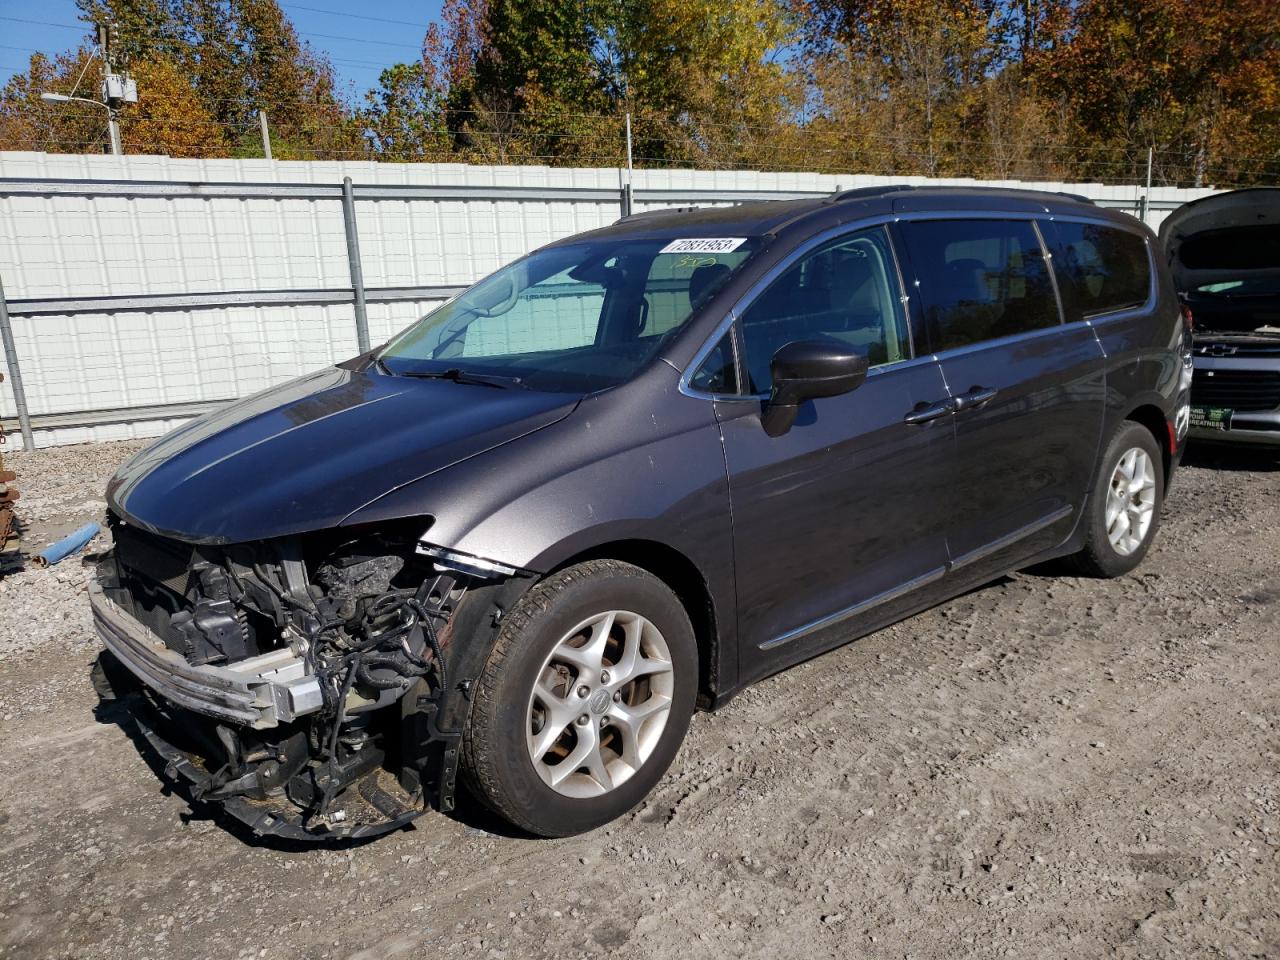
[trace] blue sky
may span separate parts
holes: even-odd
[[[344,93],[361,100],[365,91],[375,86],[381,70],[394,62],[409,62],[417,58],[427,25],[439,15],[440,0],[384,0],[354,4],[340,0],[302,0],[298,5],[284,0],[279,4],[305,41],[330,58]],[[0,0],[0,87],[15,73],[25,72],[30,53],[37,51],[53,54],[77,45],[83,34],[72,28],[80,24],[74,0]]]

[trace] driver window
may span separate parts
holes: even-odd
[[[750,393],[767,393],[771,388],[770,363],[775,352],[787,343],[801,340],[834,338],[854,348],[876,366],[909,358],[908,338],[893,260],[884,229],[872,228],[842,237],[805,255],[774,281],[742,314],[740,321]]]

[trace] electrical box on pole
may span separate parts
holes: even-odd
[[[119,112],[123,105],[136,103],[138,99],[136,83],[123,66],[118,64],[118,51],[120,47],[118,27],[114,23],[97,25],[97,37],[103,64],[103,73],[101,85],[101,98],[108,111],[108,126],[112,153],[118,157],[123,154],[119,125]]]
[[[104,100],[109,103],[136,103],[138,99],[136,83],[134,79],[125,74],[108,73],[103,81],[102,94]]]

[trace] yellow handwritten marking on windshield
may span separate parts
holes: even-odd
[[[695,268],[700,266],[713,265],[718,263],[717,257],[711,256],[704,256],[700,257],[686,255],[679,258],[676,263],[676,267],[685,268]]]

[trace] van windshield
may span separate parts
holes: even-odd
[[[378,357],[383,368],[394,375],[435,377],[518,386],[540,391],[588,393],[626,382],[656,357],[664,344],[764,245],[761,237],[624,239],[586,241],[541,250],[505,267],[432,312],[390,342]]]

